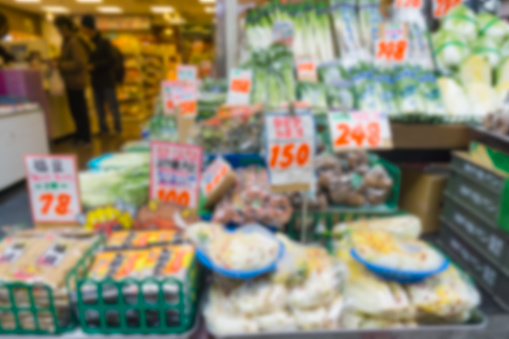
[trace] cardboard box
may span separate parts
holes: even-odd
[[[467,149],[470,141],[468,131],[468,125],[458,125],[454,124],[448,125],[424,124],[407,124],[395,123],[390,125],[392,130],[394,148],[399,149]]]
[[[442,212],[443,196],[443,192],[446,186],[447,180],[447,167],[435,169],[428,171],[426,170],[407,168],[402,167],[402,181],[400,199],[400,208],[419,217],[422,223],[422,233],[424,234],[438,231],[439,227],[439,218]]]

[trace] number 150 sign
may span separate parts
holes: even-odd
[[[314,179],[315,132],[315,126],[313,118],[310,114],[294,115],[266,115],[266,127],[267,147],[266,152],[267,162],[270,172],[270,179],[273,190],[280,191],[291,191],[308,189],[311,185]]]

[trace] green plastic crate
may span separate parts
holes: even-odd
[[[85,333],[94,334],[182,334],[191,330],[195,323],[200,293],[200,271],[195,257],[190,267],[185,278],[181,280],[172,277],[164,278],[149,277],[141,280],[135,279],[128,279],[117,281],[110,278],[98,281],[85,276],[93,262],[93,257],[90,258],[85,258],[73,269],[77,286],[76,291],[77,309],[79,324]]]
[[[66,284],[68,296],[68,318],[64,319],[59,319],[58,310],[52,288],[45,284],[30,284],[17,282],[11,283],[0,283],[0,294],[7,296],[7,302],[0,302],[0,317],[4,317],[0,322],[0,334],[23,335],[48,335],[61,334],[73,330],[77,324],[77,320],[73,312],[71,312],[71,289],[74,285],[70,284],[69,275],[66,278]],[[84,254],[84,258],[91,257],[93,253],[101,243],[100,239]],[[46,319],[50,319],[49,323]]]

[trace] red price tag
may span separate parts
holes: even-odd
[[[202,168],[202,159],[203,153],[201,148],[194,146],[156,141],[151,142],[150,199],[180,204],[186,207],[195,208],[198,206],[200,177]]]
[[[295,190],[295,186],[301,189],[308,189],[311,185],[314,179],[315,134],[314,121],[311,114],[303,114],[294,116],[284,115],[266,115],[266,127],[267,147],[266,151],[268,164],[270,172],[270,178],[272,187],[279,191],[286,190]]]
[[[329,124],[332,146],[335,151],[344,151],[354,149],[372,149],[391,148],[392,142],[390,131],[390,127],[387,116],[383,114],[367,112],[344,113],[340,112],[333,112],[329,114]]]
[[[420,9],[422,6],[422,0],[397,0],[396,3],[396,7],[398,8],[402,8],[409,9],[407,8]]]
[[[27,183],[30,195],[30,202],[34,223],[77,223],[77,215],[81,214],[81,205],[79,191],[76,161],[75,156],[26,155],[25,160],[25,164],[27,175]]]
[[[379,40],[377,43],[377,60],[390,61],[401,62],[405,60],[407,52],[407,45],[408,45],[407,41],[403,39],[397,40]]]
[[[185,115],[195,115],[197,111],[197,108],[196,101],[187,101],[179,103],[180,114]]]
[[[297,76],[300,81],[315,82],[317,81],[317,76],[316,65],[314,61],[312,60],[307,59],[305,60],[299,60],[297,63]]]
[[[440,18],[446,15],[453,8],[461,4],[463,2],[460,0],[434,0],[433,5],[433,14],[435,18]]]
[[[247,79],[233,79],[231,83],[231,88],[229,89],[233,92],[236,92],[246,94],[248,94],[250,90],[250,81]]]

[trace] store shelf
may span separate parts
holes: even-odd
[[[395,149],[424,149],[428,150],[439,149],[464,149],[468,147],[469,141],[469,126],[462,124],[443,125],[431,124],[407,124],[395,123],[391,125]]]
[[[496,133],[491,132],[487,130],[483,127],[470,127],[469,131],[469,135],[472,140],[478,141],[488,146],[490,146],[506,153],[509,154],[509,137],[504,136]]]

